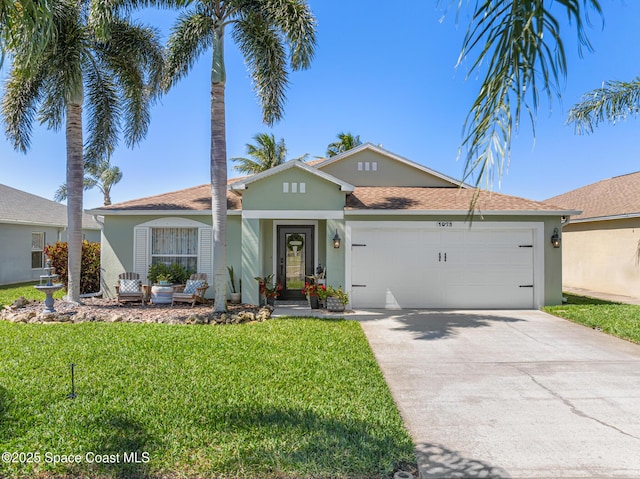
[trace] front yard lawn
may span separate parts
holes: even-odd
[[[413,446],[358,322],[290,318],[237,326],[176,326],[157,324],[116,324],[94,323],[44,325],[0,322],[0,452],[17,453],[0,461],[0,477],[41,477],[168,478],[299,478],[365,478],[390,477],[397,464],[414,463]],[[75,363],[77,397],[70,400],[70,363]],[[77,461],[71,464],[52,464],[56,458]]]
[[[584,325],[593,328],[598,328],[607,333],[640,344],[640,306],[612,302],[564,293],[568,300],[566,304],[559,306],[549,306],[542,309],[549,313]]]

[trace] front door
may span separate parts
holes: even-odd
[[[306,277],[314,274],[314,226],[278,226],[278,242],[277,247],[278,255],[277,266],[278,270],[277,277],[279,283],[283,288],[278,298],[288,300],[300,300],[305,299],[301,291],[304,286]]]

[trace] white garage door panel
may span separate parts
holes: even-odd
[[[466,228],[447,230],[430,228],[418,229],[414,223],[406,227],[397,224],[387,228],[352,227],[352,243],[367,246],[353,246],[351,255],[352,279],[352,303],[354,307],[391,308],[449,307],[474,308],[528,308],[533,306],[534,289],[533,284],[533,233],[531,229],[510,230],[506,229],[470,230]]]

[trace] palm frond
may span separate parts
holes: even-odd
[[[527,112],[533,122],[538,107],[540,91],[545,91],[549,101],[559,92],[561,80],[566,76],[567,66],[560,26],[548,1],[542,0],[483,0],[477,5],[464,41],[459,64],[473,52],[478,52],[471,66],[471,73],[487,68],[477,97],[465,121],[460,154],[465,157],[465,180],[474,175],[476,186],[492,187],[495,172],[500,177],[504,167],[509,161],[513,133],[519,128],[523,111]],[[589,7],[601,15],[599,0],[557,0],[555,7],[564,11],[576,29],[579,47],[591,49],[584,27]]]
[[[122,116],[119,90],[115,79],[110,71],[103,66],[98,58],[94,58],[93,62],[85,67],[86,95],[87,93],[86,110],[87,128],[88,136],[84,146],[84,161],[90,164],[97,162],[102,158],[112,154],[117,144]]]
[[[264,6],[264,11],[268,19],[268,23],[274,25],[285,37],[287,41],[292,70],[300,70],[309,68],[315,53],[316,39],[316,21],[307,3],[299,0],[268,0]]]
[[[593,90],[583,96],[581,102],[573,106],[570,110],[567,123],[573,124],[577,133],[592,133],[599,124],[606,121],[614,124],[631,116],[637,116],[640,111],[640,77],[630,82],[618,81],[605,82],[600,89]]]
[[[45,66],[41,64],[30,71],[21,69],[16,64],[11,71],[5,87],[6,91],[2,103],[2,112],[5,124],[5,132],[7,137],[12,143],[16,150],[26,153],[29,148],[33,122],[36,117],[38,104],[42,93],[42,86],[45,80]]]
[[[286,52],[278,32],[274,26],[266,23],[264,17],[254,12],[249,12],[236,22],[233,29],[232,35],[244,57],[260,102],[263,114],[263,121],[268,125],[272,125],[282,118],[288,83]]]
[[[111,25],[109,40],[95,45],[95,50],[106,70],[112,72],[121,93],[120,102],[124,127],[123,131],[126,144],[131,147],[145,137],[150,121],[150,109],[155,99],[159,93],[163,67],[162,48],[155,30],[124,21],[118,21]]]
[[[165,91],[187,74],[195,62],[202,53],[213,45],[213,19],[200,9],[180,14],[168,41],[164,85]]]

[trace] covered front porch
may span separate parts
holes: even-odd
[[[297,218],[291,218],[292,215],[281,214],[266,218],[261,214],[242,213],[241,236],[242,302],[258,305],[260,301],[259,286],[256,277],[264,278],[273,274],[273,281],[278,283],[282,288],[278,297],[279,301],[293,304],[300,303],[305,300],[302,290],[308,277],[323,272],[328,285],[341,286],[345,285],[345,232],[342,212],[324,211]]]

